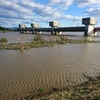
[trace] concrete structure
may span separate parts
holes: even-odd
[[[39,28],[39,24],[35,23],[31,23],[31,27],[34,28]]]
[[[94,34],[91,36],[97,36],[98,32],[100,32],[100,27],[96,27],[95,29],[94,27]]]
[[[50,23],[49,21],[49,26],[57,28],[55,27],[59,27],[60,23],[59,22],[51,21]]]
[[[95,18],[83,18],[82,20],[82,24],[86,25],[85,26],[84,36],[92,35],[95,34],[94,31],[94,26],[97,22],[97,19]]]
[[[39,32],[34,29],[39,28],[39,24],[35,23],[31,23],[31,27],[33,28],[32,33],[35,34],[40,34],[40,32]]]
[[[62,33],[58,31],[56,29],[56,31],[54,30],[60,26],[60,23],[55,21],[51,21],[50,23],[49,21],[49,26],[51,26],[51,34],[54,35],[60,35]]]
[[[24,32],[26,31],[22,30],[26,28],[26,25],[22,24],[19,24],[20,32],[21,33],[26,33]]]
[[[97,31],[94,31],[97,30],[99,30],[95,28],[95,30],[94,27],[94,26],[97,22],[98,21],[94,18],[83,18],[82,20],[82,24],[86,25],[85,26],[75,27],[59,27],[60,23],[58,22],[53,21],[49,22],[49,26],[52,28],[39,28],[39,24],[33,23],[31,23],[31,28],[27,28],[25,25],[21,24],[19,25],[20,31],[20,33],[25,33],[32,32],[34,34],[41,34],[43,32],[51,32],[51,35],[60,35],[62,31],[63,32],[84,32],[84,36],[89,36],[87,35],[95,36],[97,33]],[[100,27],[99,29],[100,30]]]
[[[19,24],[19,27],[22,28],[26,28],[26,25],[23,24]]]

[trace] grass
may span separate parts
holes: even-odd
[[[7,41],[7,39],[5,38],[1,38],[0,41],[2,43],[6,43]]]
[[[38,92],[39,91],[40,92],[44,92],[44,89],[43,88],[39,88]]]
[[[85,40],[80,40],[76,39],[78,40],[68,39],[67,37],[63,36],[61,36],[57,39],[53,40],[53,39],[49,41],[46,40],[42,37],[44,36],[39,35],[35,35],[34,40],[32,42],[24,43],[7,43],[8,40],[5,38],[1,38],[0,41],[1,39],[0,44],[0,50],[4,49],[11,50],[27,50],[31,48],[34,48],[47,47],[55,45],[63,44],[67,44],[68,43],[73,44],[78,43],[76,44],[89,43],[100,43],[100,41],[92,41],[84,39]]]
[[[71,87],[71,86],[64,89],[53,88],[52,91],[46,92],[41,88],[38,90],[40,90],[39,93],[35,95],[31,95],[24,98],[26,100],[100,100],[100,78],[99,76],[96,80],[92,80],[87,82],[80,85],[74,86]]]

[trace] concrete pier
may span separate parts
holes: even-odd
[[[21,33],[25,33],[24,29],[26,28],[26,25],[22,24],[19,24],[20,32]]]
[[[38,34],[38,31],[34,30],[38,28],[39,28],[39,24],[35,23],[31,23],[31,27],[33,28],[32,33],[34,34]]]
[[[49,21],[49,26],[51,26],[51,35],[58,35],[60,33],[54,30],[59,27],[60,23],[59,22],[51,21],[50,23]]]
[[[95,18],[83,18],[82,20],[82,24],[86,25],[85,26],[84,36],[92,35],[95,34],[94,31],[94,26],[97,22],[97,19]]]

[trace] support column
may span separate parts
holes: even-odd
[[[22,33],[22,29],[20,27],[20,33]]]
[[[84,36],[86,36],[94,34],[94,25],[85,25],[85,29]]]
[[[51,26],[51,35],[57,35],[58,34],[55,30],[55,28],[59,27],[59,22],[57,22],[51,21],[53,22],[49,22],[49,26]]]
[[[82,20],[82,24],[86,25],[85,26],[84,36],[86,36],[94,34],[94,26],[97,22],[98,21],[94,18],[83,18]]]
[[[39,25],[35,23],[31,23],[31,27],[33,28],[32,33],[34,34],[38,34],[38,32],[34,29],[39,28]]]
[[[20,33],[24,33],[24,29],[27,27],[23,24],[19,24],[20,32]]]
[[[55,35],[55,31],[53,30],[56,28],[52,27],[51,28],[51,35]]]
[[[36,33],[34,29],[33,27],[32,34],[36,34]]]
[[[63,32],[55,31],[56,36],[57,35],[61,35],[62,33]]]

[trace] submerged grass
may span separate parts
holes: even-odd
[[[49,41],[48,41],[43,38],[44,37],[40,35],[36,35],[34,38],[33,42],[23,43],[3,43],[8,41],[6,40],[8,39],[2,39],[5,41],[2,42],[1,40],[0,45],[0,50],[4,49],[11,50],[24,50],[24,49],[28,50],[30,48],[36,48],[43,47],[47,47],[55,45],[64,44],[71,43],[69,44],[79,43],[77,44],[86,43],[100,43],[100,41],[92,41],[84,39],[85,40],[80,40],[76,39],[78,40],[70,39],[66,38],[68,37],[62,36],[61,36],[57,39],[53,40],[53,39]]]

